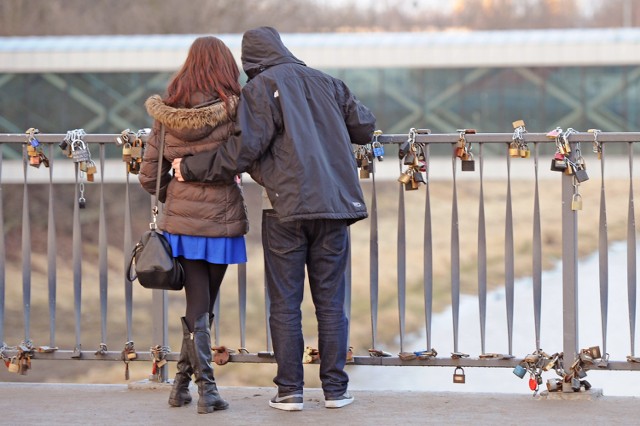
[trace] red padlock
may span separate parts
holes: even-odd
[[[529,386],[532,391],[537,391],[538,387],[538,383],[535,377],[532,375],[530,378],[529,382]]]

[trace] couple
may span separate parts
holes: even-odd
[[[345,272],[348,256],[348,225],[368,216],[350,144],[369,144],[376,122],[370,110],[360,103],[343,82],[305,65],[286,48],[275,28],[262,27],[245,32],[242,41],[242,64],[249,81],[241,90],[238,82],[239,70],[229,49],[217,37],[196,38],[181,70],[174,76],[163,99],[155,94],[146,101],[147,112],[155,119],[139,177],[146,191],[154,194],[157,166],[163,168],[159,199],[166,204],[158,226],[164,231],[185,271],[186,315],[182,318],[183,342],[169,404],[177,407],[191,402],[188,386],[193,373],[199,390],[198,413],[205,413],[229,408],[218,392],[211,365],[210,333],[213,307],[227,264],[246,262],[245,234],[248,229],[246,210],[237,175],[247,171],[264,189],[266,196],[262,219],[262,231],[267,287],[271,302],[269,320],[278,373],[273,380],[279,391],[269,402],[270,407],[294,412],[303,409],[303,343],[301,312],[306,266],[318,325],[321,382],[327,408],[340,408],[353,402],[344,368],[347,354],[347,319],[344,312]],[[158,161],[160,124],[166,127],[164,158]]]

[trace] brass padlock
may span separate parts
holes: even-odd
[[[571,204],[571,208],[573,211],[577,211],[582,209],[582,199],[581,194],[577,193],[573,195]]]
[[[135,138],[131,147],[131,153],[130,151],[131,158],[136,159],[141,159],[143,155],[143,146],[142,139],[138,138]]]
[[[518,128],[519,127],[525,127],[525,122],[522,120],[517,120],[513,122],[512,121],[512,125],[514,129]]]
[[[519,157],[519,150],[518,146],[516,142],[512,142],[509,146],[509,156],[512,157]]]
[[[589,355],[592,357],[590,358],[597,359],[602,358],[601,351],[598,345],[593,347],[589,347],[588,349]]]
[[[122,162],[127,162],[131,161],[132,158],[131,153],[132,147],[130,143],[126,141],[123,145]]]
[[[15,356],[11,358],[9,366],[8,365],[8,370],[9,372],[19,374],[20,372],[20,364],[18,358]]]
[[[39,168],[41,164],[41,160],[39,156],[37,154],[33,156],[29,156],[29,164],[34,167]]]
[[[86,173],[89,174],[93,174],[97,173],[97,167],[94,161],[92,160],[90,160],[90,161],[86,163]]]
[[[406,170],[408,171],[403,172],[398,179],[398,182],[405,184],[409,183],[411,180],[411,174],[412,174],[410,170]]]
[[[412,178],[408,181],[410,182],[405,183],[404,186],[405,191],[417,190],[418,189],[418,185]]]
[[[360,179],[366,179],[370,178],[370,173],[368,167],[363,165],[360,169],[359,175]]]
[[[462,367],[456,367],[453,377],[453,383],[462,384],[466,383],[465,382],[465,376],[464,371]]]

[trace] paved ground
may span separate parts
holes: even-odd
[[[196,414],[197,389],[192,386],[193,403],[187,407],[173,408],[167,405],[168,385],[152,387],[144,383],[122,385],[0,383],[0,424],[19,425],[63,424],[67,425],[160,424],[215,424],[219,422],[226,425],[344,425],[363,424],[396,425],[428,424],[517,425],[551,424],[556,425],[587,423],[591,425],[621,425],[640,424],[640,398],[602,396],[600,392],[584,393],[576,397],[572,394],[552,394],[548,397],[534,398],[528,395],[474,393],[353,391],[356,401],[352,405],[339,409],[324,409],[322,394],[318,389],[305,390],[304,410],[300,412],[284,412],[270,408],[266,402],[273,394],[275,388],[221,387],[220,392],[230,404],[230,409],[209,414]]]

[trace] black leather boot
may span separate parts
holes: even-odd
[[[197,406],[198,413],[210,413],[216,410],[223,410],[228,408],[228,404],[219,394],[213,374],[213,369],[211,365],[212,357],[211,347],[210,328],[209,321],[211,317],[207,314],[203,314],[196,319],[190,347],[191,348],[192,364],[194,371],[195,381],[198,387],[199,398]]]
[[[189,358],[189,347],[191,343],[191,334],[184,317],[181,317],[183,336],[182,344],[180,354],[177,363],[177,371],[168,401],[169,405],[176,407],[180,407],[191,402],[192,398],[189,390],[189,386],[193,372],[193,368]]]

